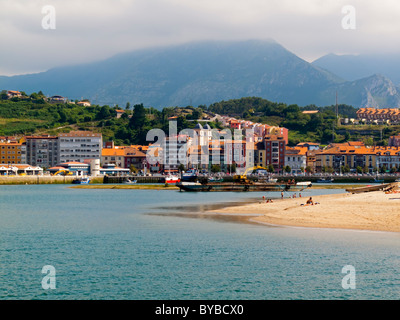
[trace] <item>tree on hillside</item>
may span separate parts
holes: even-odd
[[[142,105],[144,104],[135,104],[133,108],[133,114],[131,118],[129,123],[129,127],[139,130],[141,130],[146,124],[146,111],[144,106]]]

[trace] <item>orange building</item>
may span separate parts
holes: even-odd
[[[3,141],[1,142],[0,143],[0,155],[1,159],[0,163],[3,164],[21,164],[22,162],[22,144],[21,142],[13,141]]]

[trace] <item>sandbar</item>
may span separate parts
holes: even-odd
[[[377,191],[355,194],[348,193],[313,196],[314,205],[305,205],[309,197],[281,199],[274,199],[272,203],[267,203],[261,199],[249,204],[238,206],[222,208],[208,211],[209,213],[222,214],[243,215],[248,216],[251,221],[272,225],[301,227],[347,229],[377,231],[396,232],[400,232],[400,193],[392,193],[388,194],[382,191]]]

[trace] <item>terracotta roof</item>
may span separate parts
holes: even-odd
[[[60,132],[59,137],[100,137],[103,135],[100,133],[96,133],[89,131],[72,131],[68,133],[61,133]]]
[[[102,156],[123,156],[125,155],[125,151],[124,148],[120,149],[121,148],[103,148],[102,151]]]

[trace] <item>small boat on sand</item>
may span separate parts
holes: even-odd
[[[317,182],[318,183],[331,183],[335,180],[332,178],[320,178],[322,179],[318,179]]]
[[[90,183],[90,179],[88,178],[79,178],[75,179],[71,182],[74,184],[88,184]]]
[[[133,184],[137,183],[137,180],[130,180],[128,177],[127,179],[123,181],[123,183],[128,184]]]
[[[357,193],[361,193],[368,192],[386,190],[384,189],[388,188],[392,186],[391,182],[386,184],[375,185],[371,185],[360,187],[346,189],[346,191],[354,194]]]

